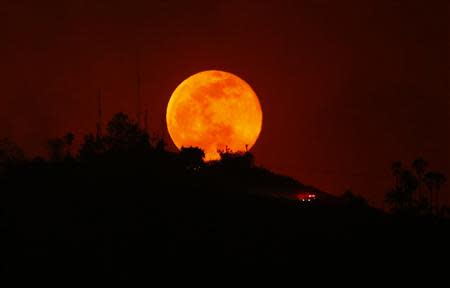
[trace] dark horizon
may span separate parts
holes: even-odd
[[[309,278],[318,283],[311,272],[327,275],[338,273],[338,278],[348,286],[354,283],[361,287],[361,276],[373,282],[372,277],[358,272],[362,269],[383,283],[417,283],[419,278],[433,287],[448,282],[447,266],[438,259],[450,259],[450,207],[443,207],[438,198],[441,186],[446,184],[446,177],[438,173],[425,173],[423,160],[416,161],[416,171],[403,170],[397,163],[392,170],[396,184],[386,196],[389,211],[383,211],[370,206],[365,199],[351,192],[336,197],[259,166],[250,152],[235,153],[221,151],[219,160],[204,163],[205,152],[198,148],[183,148],[176,153],[167,150],[162,142],[157,139],[150,141],[147,133],[124,113],[117,113],[109,120],[103,133],[87,136],[77,152],[72,145],[73,134],[49,141],[50,159],[24,159],[17,153],[0,162],[0,254],[0,283],[74,282],[93,283],[154,283],[161,278],[164,284],[170,279],[180,280],[184,284],[190,280],[205,280],[205,275],[213,277],[212,282],[255,274],[255,279],[264,279],[266,273],[283,280],[289,275],[297,278]],[[374,264],[381,266],[375,271],[366,270]],[[178,277],[185,272],[190,278]]]
[[[0,48],[2,92],[0,99],[0,137],[7,137],[18,143],[30,155],[45,154],[47,139],[73,131],[79,138],[88,131],[95,132],[98,89],[102,88],[104,121],[120,110],[134,116],[136,109],[136,57],[141,75],[142,110],[148,109],[150,131],[161,134],[165,126],[165,107],[174,88],[188,76],[203,70],[218,69],[235,73],[251,85],[260,99],[264,115],[262,133],[252,151],[260,165],[337,195],[349,188],[380,206],[385,193],[392,184],[390,166],[393,161],[400,160],[408,167],[416,157],[425,157],[433,168],[448,175],[450,171],[448,67],[448,1],[364,1],[350,1],[345,4],[326,1],[275,1],[262,4],[255,1],[205,1],[148,3],[144,1],[88,1],[39,1],[6,1],[0,5],[0,32],[5,35]],[[449,203],[449,189],[447,184],[442,191]]]

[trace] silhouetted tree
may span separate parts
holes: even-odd
[[[80,146],[79,152],[79,158],[83,160],[89,160],[97,157],[104,153],[104,147],[102,139],[93,135],[92,132],[84,137],[84,141],[83,142]]]
[[[428,164],[424,159],[419,157],[413,161],[412,166],[416,174],[418,182],[418,200],[419,202],[422,201],[423,193],[422,194],[423,179],[425,172],[426,168],[428,165]]]
[[[233,152],[227,147],[225,151],[218,151],[220,156],[220,160],[222,164],[236,168],[250,168],[254,166],[254,157],[252,153],[248,152]]]
[[[388,259],[395,255],[400,255],[394,265],[402,266],[410,259],[405,252],[413,252],[412,256],[444,251],[450,238],[449,229],[450,219],[435,220],[427,217],[392,217],[370,207],[365,199],[349,190],[340,197],[332,196],[313,187],[303,185],[291,177],[279,175],[256,165],[252,154],[248,152],[232,153],[227,146],[219,161],[203,162],[205,154],[201,149],[192,147],[184,148],[178,153],[164,151],[163,140],[153,149],[146,139],[147,135],[125,115],[117,114],[103,135],[87,134],[80,145],[78,161],[65,161],[59,165],[49,165],[45,159],[37,158],[0,176],[0,230],[2,247],[0,261],[2,279],[18,279],[23,275],[31,275],[26,279],[49,279],[61,282],[77,278],[84,282],[116,280],[115,273],[119,272],[124,281],[153,279],[149,272],[161,273],[159,269],[154,271],[155,265],[170,273],[174,271],[173,262],[183,272],[188,264],[198,270],[205,263],[215,269],[220,266],[241,268],[256,267],[258,271],[270,269],[284,263],[298,271],[302,271],[317,259],[346,257],[359,265],[362,259]],[[415,204],[410,197],[417,190],[418,180],[411,168],[403,169],[400,165],[392,169],[396,179],[387,197],[395,209],[409,213]],[[306,197],[317,196],[315,201],[300,203],[301,193]],[[0,154],[15,160],[14,153],[6,152],[0,144]],[[56,141],[57,147],[70,145],[65,137]],[[428,174],[433,189],[439,189],[443,181],[435,182]]]
[[[75,138],[74,134],[72,132],[68,132],[64,137],[66,148],[67,146],[67,157],[71,157],[71,153],[73,142]]]
[[[116,113],[113,117],[108,124],[107,129],[107,133],[103,140],[106,146],[107,151],[114,152],[140,152],[144,151],[150,147],[149,142],[149,135],[145,131],[140,128],[138,124],[130,120],[126,114],[122,113]]]
[[[204,157],[205,157],[205,154],[203,150],[197,147],[182,147],[179,154],[180,159],[185,167],[189,169],[196,169],[202,166]]]
[[[49,139],[47,145],[48,143],[49,158],[53,161],[61,161],[64,157],[65,146],[65,142],[63,139],[59,138],[51,138],[53,139]]]
[[[411,199],[410,198],[408,194],[398,186],[396,186],[386,194],[385,198],[385,202],[390,206],[392,210],[396,212],[405,210],[407,203],[409,203]]]
[[[25,156],[23,151],[18,145],[6,138],[0,138],[0,174],[7,170],[8,167],[21,163],[25,160]]]
[[[431,205],[430,204],[431,213],[433,213],[433,198],[434,198],[433,194],[435,194],[435,196],[436,202],[434,203],[436,208],[436,211],[439,211],[439,204],[440,206],[439,199],[439,194],[441,186],[446,182],[446,178],[442,173],[436,172],[429,172],[425,174],[424,178],[424,182],[429,191],[430,195],[430,199]]]
[[[445,207],[444,205],[441,209],[441,216],[443,217],[450,218],[450,207],[445,205]]]
[[[400,173],[402,169],[402,165],[400,161],[396,161],[392,163],[391,170],[394,177],[394,181],[396,186],[399,185],[400,179]]]
[[[392,209],[397,212],[406,210],[412,208],[412,197],[414,192],[417,188],[417,178],[408,170],[402,169],[395,173],[398,173],[398,184],[391,190],[386,194],[385,200],[387,204],[389,204]]]
[[[156,147],[155,147],[157,151],[165,151],[166,147],[166,143],[165,143],[164,139],[158,139],[156,143]]]
[[[439,192],[442,185],[446,180],[445,176],[441,173],[437,172],[426,172],[428,165],[427,161],[419,157],[412,162],[412,166],[414,173],[402,167],[400,162],[394,162],[391,167],[391,170],[395,180],[395,185],[386,195],[385,202],[389,204],[393,211],[403,211],[408,209],[412,209],[417,213],[421,213],[428,210],[432,214],[435,206],[438,212],[440,207],[439,196]],[[422,188],[424,186],[428,189],[428,202]],[[418,193],[417,201],[413,201],[416,190]]]
[[[6,138],[0,138],[0,164],[3,163],[14,161],[23,161],[25,158],[23,150],[15,143],[10,140]]]

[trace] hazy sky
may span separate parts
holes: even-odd
[[[3,0],[0,5],[0,84],[0,135],[12,138],[30,154],[45,153],[46,138],[72,130],[78,135],[95,130],[97,90],[103,90],[105,120],[118,110],[134,115],[136,110],[136,73],[138,65],[142,79],[142,110],[149,109],[150,128],[159,133],[164,126],[165,107],[172,92],[183,79],[202,70],[215,69],[233,72],[248,82],[259,96],[264,114],[262,134],[253,150],[258,163],[333,193],[341,193],[348,187],[378,203],[390,184],[390,163],[394,160],[410,161],[420,155],[429,160],[434,168],[449,174],[449,116],[448,1],[326,1],[210,1],[37,1]]]

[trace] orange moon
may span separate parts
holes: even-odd
[[[220,158],[218,151],[230,150],[234,152],[245,151],[254,145],[261,131],[262,125],[262,110],[257,96],[250,85],[236,75],[226,72],[214,70],[209,70],[192,75],[179,84],[172,94],[167,107],[166,120],[169,133],[175,145],[180,149],[184,147],[200,147],[205,153],[205,160],[215,160]]]

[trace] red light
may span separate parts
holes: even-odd
[[[308,202],[316,199],[316,195],[315,194],[307,193],[301,193],[297,195],[297,199],[303,202],[308,201]]]

